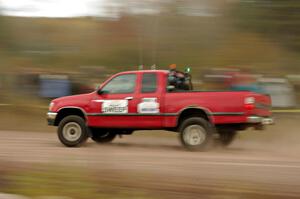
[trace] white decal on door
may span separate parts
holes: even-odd
[[[124,114],[128,113],[128,101],[126,100],[104,100],[102,104],[102,111],[103,113],[118,114]]]
[[[153,114],[161,112],[159,110],[159,103],[157,103],[157,98],[143,98],[141,103],[138,104],[138,113],[142,113]]]

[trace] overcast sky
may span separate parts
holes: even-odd
[[[158,3],[165,2],[169,2],[172,0],[140,0],[130,1],[94,0],[0,0],[0,14],[16,16],[35,17],[67,17],[90,16],[97,16],[114,18],[118,18],[123,7],[127,11],[125,12],[133,14],[157,14],[161,12],[160,7],[157,7]],[[218,6],[211,4],[209,0],[204,0],[200,1],[194,0],[186,0],[178,4],[178,13],[193,16],[218,16]],[[216,0],[215,2],[224,2],[224,0]]]
[[[19,16],[36,17],[65,17],[82,16],[86,16],[105,15],[105,11],[103,7],[104,0],[0,0],[0,5],[2,14],[9,15]]]

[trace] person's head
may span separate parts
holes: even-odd
[[[177,64],[173,64],[169,65],[169,67],[170,70],[175,70],[177,66],[175,65]]]

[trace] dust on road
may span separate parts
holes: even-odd
[[[223,198],[235,196],[237,198],[283,198],[300,198],[300,153],[298,127],[294,125],[295,121],[287,120],[279,126],[275,126],[264,132],[248,133],[240,136],[227,150],[219,147],[207,152],[190,152],[183,150],[178,141],[176,133],[165,136],[149,136],[147,132],[116,139],[113,143],[106,145],[100,145],[89,141],[83,148],[66,148],[59,143],[55,133],[44,133],[0,131],[0,162],[18,163],[16,165],[40,163],[55,165],[74,166],[99,171],[99,177],[124,185],[128,188],[133,187],[158,192],[173,197],[198,198],[204,194],[210,196],[212,192],[217,197]],[[131,180],[127,178],[122,178],[123,175],[133,176]],[[286,130],[285,126],[289,126],[287,134],[280,133]]]

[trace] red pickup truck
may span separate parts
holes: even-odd
[[[206,150],[216,139],[223,145],[227,145],[231,143],[237,132],[252,127],[261,130],[264,125],[274,123],[271,114],[271,100],[269,96],[248,91],[193,91],[191,85],[181,87],[172,83],[175,80],[170,71],[164,70],[144,70],[140,71],[134,71],[122,72],[112,76],[100,86],[97,90],[92,93],[65,97],[54,99],[50,104],[49,111],[47,115],[48,124],[58,126],[58,138],[65,145],[69,147],[81,146],[89,137],[96,142],[101,143],[111,142],[118,135],[128,135],[137,130],[153,130],[160,129],[178,132],[181,143],[189,150]]]

